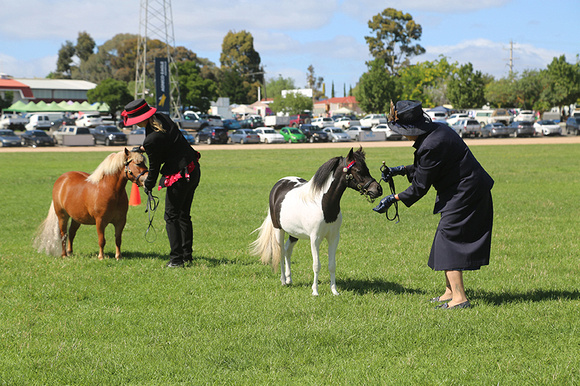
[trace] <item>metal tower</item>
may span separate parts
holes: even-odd
[[[175,48],[175,42],[172,15],[171,0],[140,0],[141,4],[140,8],[139,29],[136,64],[135,87],[135,98],[146,98],[150,92],[147,86],[147,79],[154,80],[154,71],[153,58],[147,58],[147,42],[152,39],[157,39],[164,43],[166,47],[166,53],[169,65],[170,101],[171,104],[170,109],[171,116],[177,116],[181,117],[180,106],[181,104],[178,83],[178,75],[177,68],[174,56]]]

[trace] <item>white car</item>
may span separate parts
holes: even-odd
[[[383,114],[369,114],[360,120],[360,125],[366,127],[372,127],[381,124],[385,124],[387,123],[387,119],[385,115]]]
[[[323,129],[327,127],[332,127],[334,126],[334,122],[331,118],[327,117],[320,117],[318,118],[314,118],[311,120],[311,124],[320,128],[321,129]]]
[[[377,132],[384,132],[385,134],[385,139],[388,140],[395,140],[402,139],[402,135],[395,132],[389,128],[387,124],[380,124],[372,128],[372,131]]]
[[[351,141],[351,138],[343,129],[334,127],[328,127],[322,130],[327,133],[330,141],[333,142],[346,142]]]
[[[534,123],[534,127],[536,134],[545,136],[552,135],[561,135],[561,129],[560,125],[555,122],[551,120],[542,120]]]
[[[83,114],[81,117],[76,120],[75,124],[79,127],[94,127],[98,126],[102,124],[102,119],[100,115],[98,114]]]
[[[347,116],[345,116],[338,118],[334,123],[334,127],[338,127],[344,129],[342,130],[346,130],[351,127],[360,125],[360,121]]]
[[[514,119],[514,121],[534,121],[534,112],[531,110],[521,110],[516,116]]]
[[[447,124],[450,126],[452,126],[460,120],[470,118],[468,114],[466,113],[455,113],[457,114],[452,114],[447,120]]]
[[[273,129],[274,128],[266,127],[260,127],[253,130],[258,134],[261,143],[284,143],[285,141],[284,137]]]
[[[372,130],[371,129],[367,127],[357,126],[352,126],[346,130],[347,133],[352,140],[359,141],[360,136],[362,132],[369,132]]]

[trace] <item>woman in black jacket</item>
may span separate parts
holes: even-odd
[[[491,192],[494,181],[475,158],[463,140],[446,124],[433,122],[423,112],[420,101],[398,101],[396,106],[392,105],[388,125],[394,131],[403,135],[414,142],[415,151],[413,165],[394,167],[383,177],[386,181],[396,175],[406,175],[411,185],[403,192],[385,197],[374,210],[384,214],[392,204],[399,200],[409,207],[425,195],[432,185],[437,191],[434,214],[441,213],[441,217],[434,239],[428,263],[429,267],[436,271],[445,270],[446,286],[445,292],[440,296],[433,298],[432,302],[447,302],[438,307],[445,309],[470,307],[470,303],[465,293],[463,279],[463,270],[478,270],[481,266],[489,264],[493,216],[493,206]]]
[[[183,136],[177,125],[165,114],[157,113],[155,108],[150,107],[144,99],[138,99],[126,105],[122,114],[125,126],[137,125],[145,128],[146,136],[140,150],[147,153],[149,161],[149,171],[144,187],[146,193],[153,191],[160,173],[162,176],[159,181],[158,190],[167,187],[164,218],[166,222],[166,229],[170,245],[170,259],[166,267],[183,267],[184,263],[192,261],[192,251],[193,233],[190,213],[194,194],[200,180],[199,152],[195,151]]]

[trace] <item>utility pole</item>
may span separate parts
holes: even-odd
[[[515,59],[513,55],[514,49],[514,44],[513,40],[510,40],[510,45],[509,52],[510,50],[508,66],[509,68],[509,74],[510,78],[512,77],[513,73],[514,63],[514,59]]]
[[[157,39],[164,43],[166,48],[166,56],[168,61],[169,67],[170,101],[170,116],[182,117],[180,108],[181,104],[178,83],[178,75],[177,68],[174,56],[175,50],[175,42],[172,15],[171,0],[140,0],[141,4],[140,8],[139,27],[135,79],[135,98],[146,98],[150,92],[147,86],[147,79],[155,79],[153,62],[156,58],[147,58],[147,42],[151,39]]]

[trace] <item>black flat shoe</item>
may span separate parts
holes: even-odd
[[[432,303],[441,302],[447,302],[453,299],[442,299],[440,298],[442,297],[438,296],[433,298],[429,301]]]
[[[164,266],[168,268],[184,267],[184,263],[175,263],[169,262]]]
[[[451,307],[450,308],[449,303],[445,303],[434,308],[441,309],[458,309],[471,308],[470,300],[465,302],[461,303]]]

